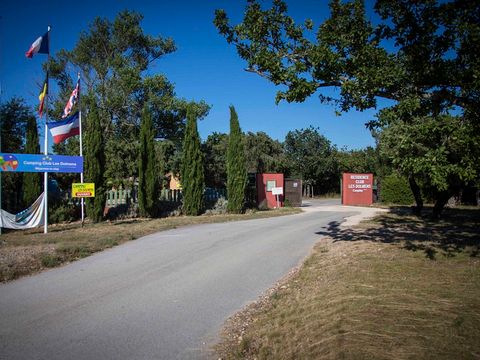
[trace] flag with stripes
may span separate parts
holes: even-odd
[[[45,103],[45,99],[47,95],[48,91],[48,73],[42,87],[41,92],[39,95],[39,105],[38,112],[40,117],[44,116],[43,115]]]
[[[49,54],[49,34],[50,28],[44,35],[37,38],[32,44],[30,48],[25,54],[27,58],[32,58],[34,54],[38,53],[45,54]]]
[[[72,92],[63,112],[62,118],[65,118],[70,115],[71,111],[72,111],[73,107],[78,100],[78,98],[80,94],[80,78],[79,76],[77,82],[76,86]]]
[[[57,144],[71,137],[79,134],[79,112],[75,112],[74,114],[68,117],[63,120],[51,122],[47,122],[47,126],[53,137],[54,143]]]

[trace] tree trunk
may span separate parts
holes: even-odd
[[[445,206],[450,198],[452,194],[449,190],[441,192],[438,195],[433,209],[433,213],[432,215],[433,219],[438,220]]]
[[[412,175],[408,177],[410,187],[415,199],[416,205],[414,209],[414,213],[417,215],[421,215],[421,212],[423,208],[423,201],[421,192],[419,187],[415,180],[414,176]]]

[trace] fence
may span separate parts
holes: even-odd
[[[120,206],[118,205],[137,203],[138,199],[136,189],[121,189],[117,190],[111,190],[107,192],[107,196],[106,205],[108,208],[113,207]],[[177,203],[180,203],[182,199],[182,190],[162,189],[159,196],[159,200]],[[226,197],[226,189],[217,189],[207,188],[204,193],[204,200],[209,202],[218,200],[221,197]]]

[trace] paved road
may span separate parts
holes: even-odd
[[[322,202],[314,201],[307,204],[309,211],[303,214],[276,218],[186,227],[150,235],[62,267],[0,286],[0,359],[183,359],[208,357],[205,344],[212,343],[226,318],[256,298],[301,261],[307,255],[319,236],[315,234],[332,221],[341,221],[350,212],[314,211]]]

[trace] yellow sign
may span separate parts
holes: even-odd
[[[73,183],[72,186],[72,197],[81,198],[91,197],[95,197],[95,184],[93,183]]]

